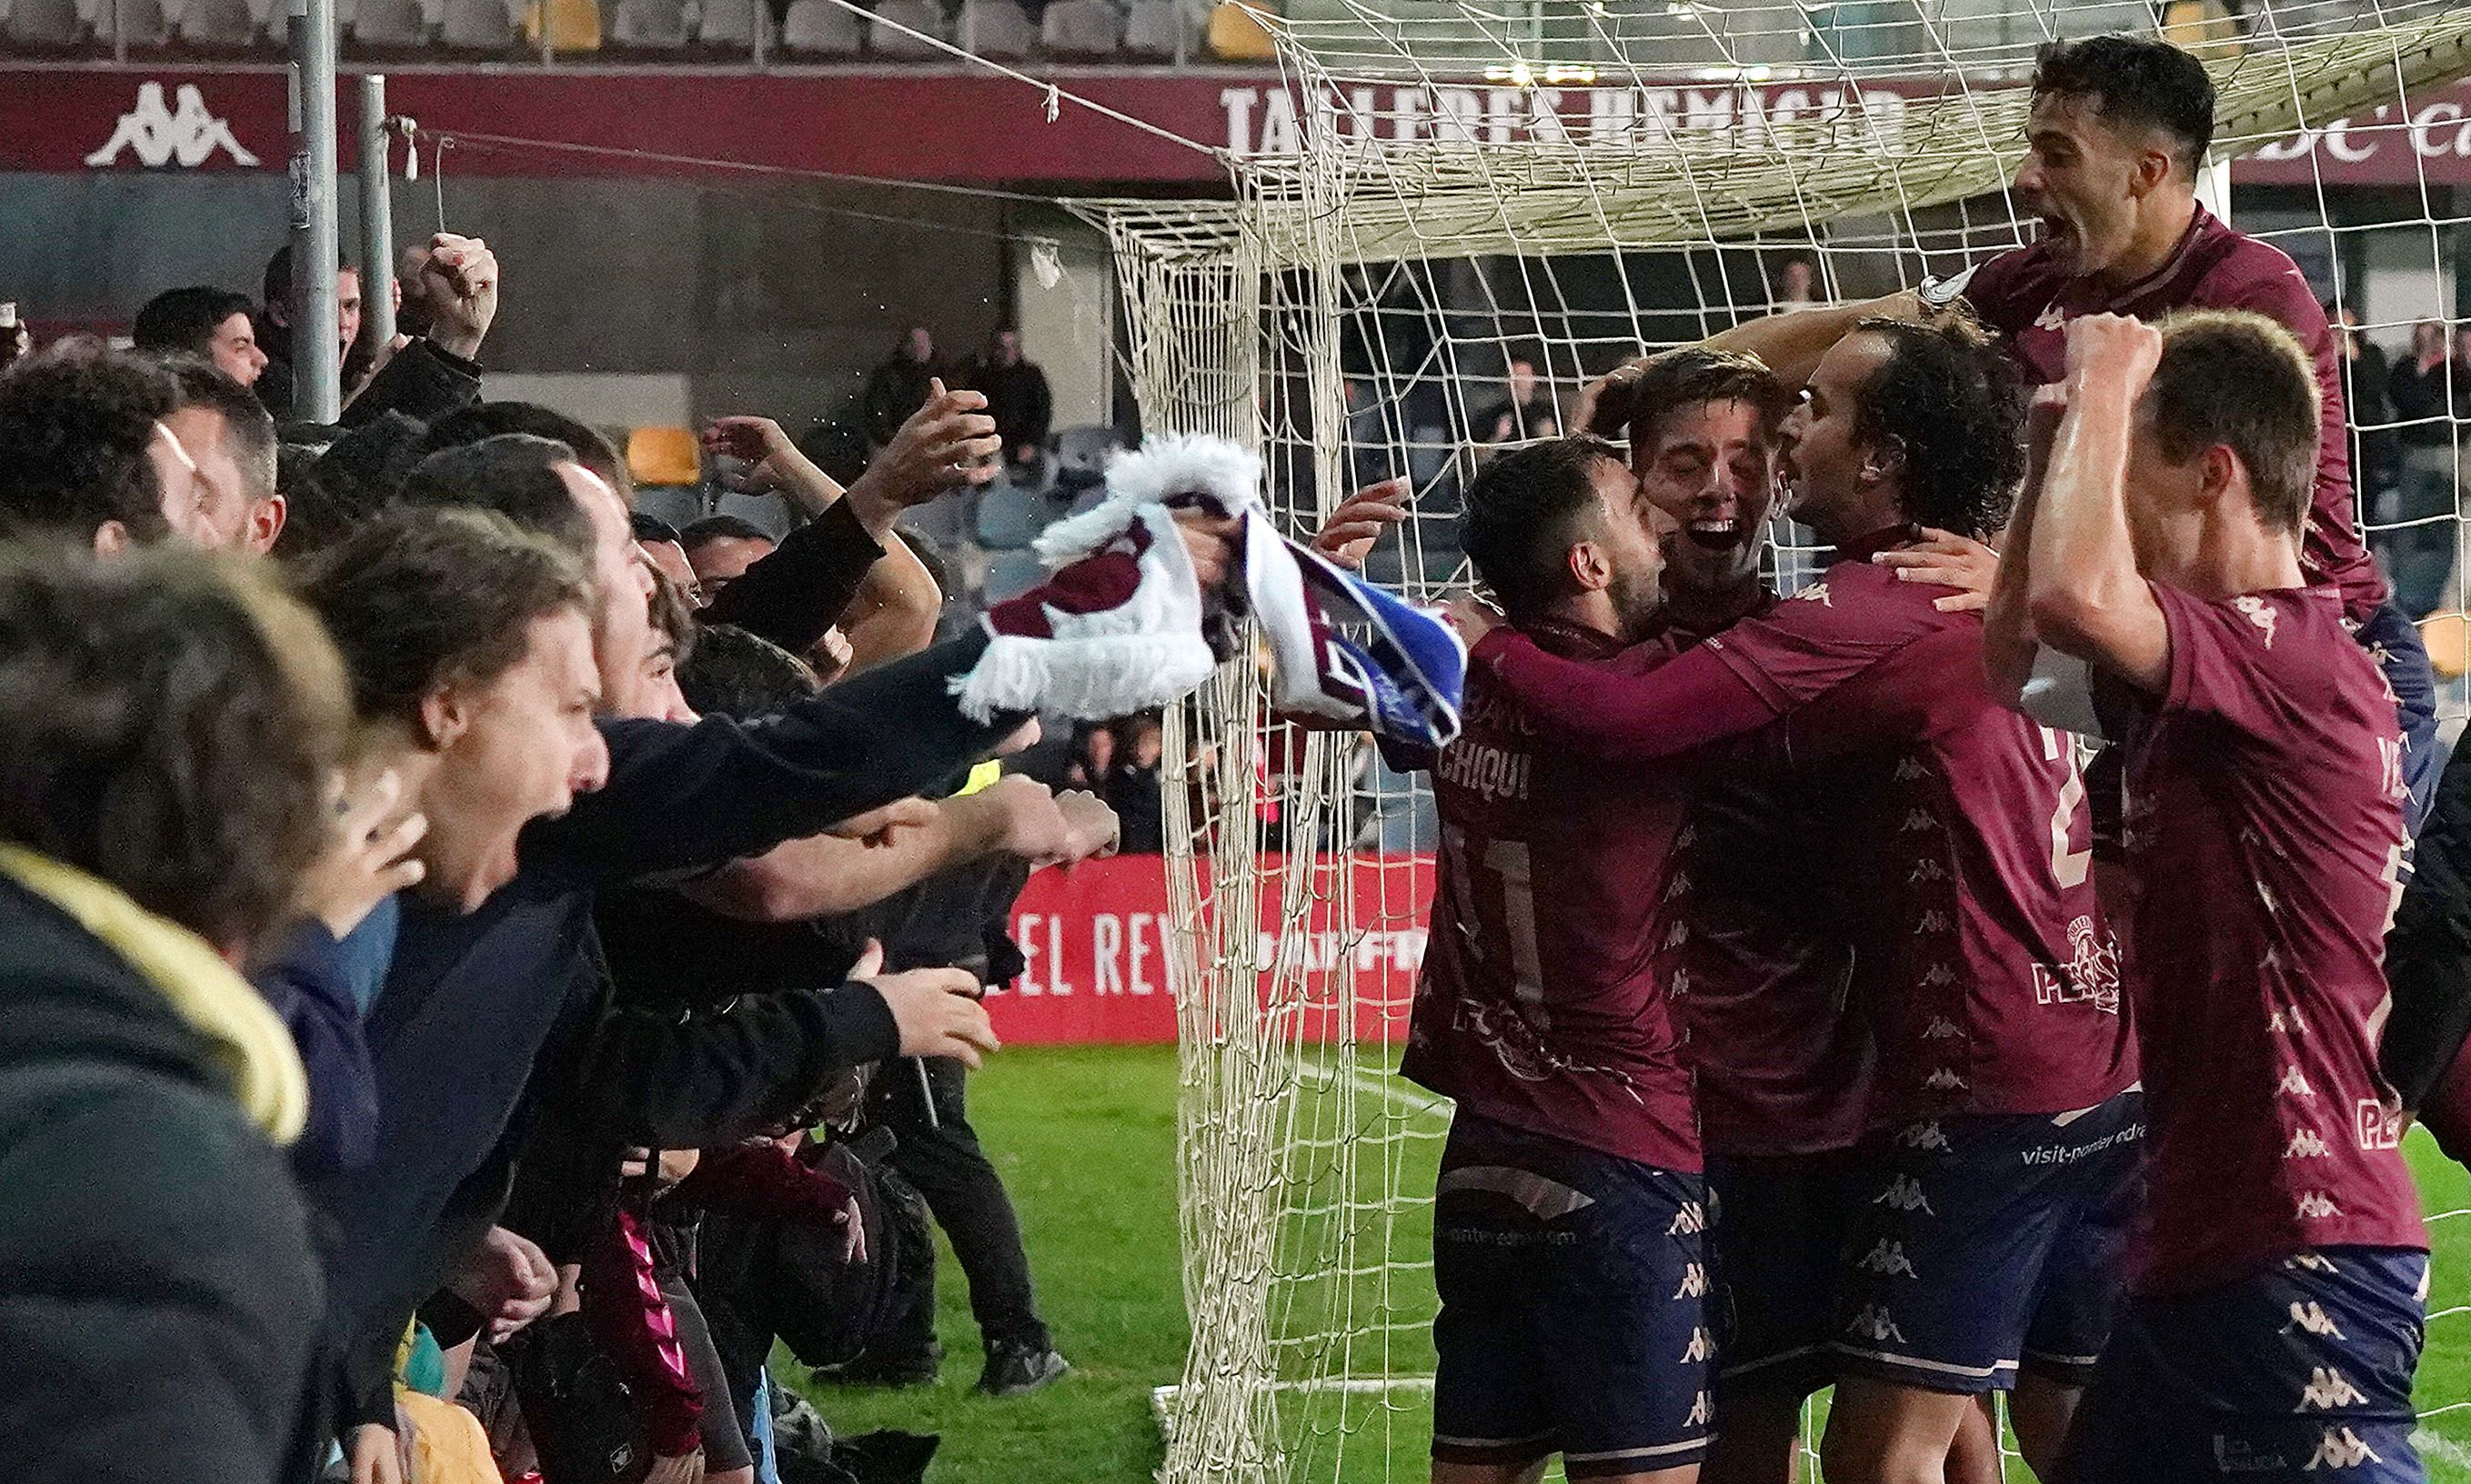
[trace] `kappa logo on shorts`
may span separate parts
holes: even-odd
[[[2330,1157],[2330,1145],[2314,1130],[2302,1127],[2294,1133],[2286,1148],[2285,1159]]]
[[[2285,1267],[2290,1270],[2314,1272],[2330,1275],[2338,1272],[2336,1264],[2320,1253],[2311,1251],[2294,1255],[2285,1260]]]
[[[1856,1264],[1859,1269],[1886,1276],[1918,1277],[1904,1251],[1900,1241],[1883,1237]]]
[[[2303,1467],[2306,1471],[2349,1469],[2371,1463],[2383,1463],[2383,1459],[2348,1427],[2329,1427],[2324,1430],[2315,1452]]]
[[[2294,1412],[2313,1410],[2324,1411],[2366,1402],[2367,1399],[2336,1367],[2312,1367],[2311,1378],[2303,1389]]]
[[[1678,1363],[1685,1364],[1707,1361],[1713,1354],[1712,1341],[1708,1331],[1703,1327],[1694,1328],[1691,1338]]]
[[[1692,1406],[1683,1423],[1684,1426],[1704,1427],[1712,1421],[1712,1407],[1709,1391],[1702,1390],[1697,1393]]]
[[[2301,1194],[2295,1202],[2295,1215],[2302,1219],[2325,1219],[2340,1215],[2341,1212],[2323,1191],[2309,1191]]]
[[[1673,1298],[1677,1299],[1704,1297],[1708,1291],[1709,1284],[1703,1263],[1692,1262],[1686,1264],[1679,1286]]]
[[[1900,1345],[1906,1340],[1885,1305],[1865,1305],[1848,1324],[1846,1332],[1849,1335],[1875,1343],[1886,1343],[1892,1340]]]
[[[1700,1202],[1690,1201],[1683,1204],[1669,1225],[1665,1235],[1671,1236],[1699,1234],[1705,1232],[1706,1220],[1704,1209]]]
[[[2294,1328],[2321,1338],[2342,1339],[2346,1338],[2331,1318],[2323,1310],[2320,1303],[2310,1301],[2293,1301],[2290,1306],[2291,1323],[2281,1331],[2287,1333]]]
[[[1951,1146],[1937,1119],[1909,1125],[1897,1135],[1897,1142],[1908,1148],[1922,1151],[1946,1151]]]
[[[1873,1197],[1871,1203],[1908,1213],[1917,1212],[1936,1215],[1919,1182],[1912,1176],[1897,1175],[1881,1193]]]

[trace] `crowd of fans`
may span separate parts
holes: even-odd
[[[444,235],[406,258],[398,338],[364,351],[345,276],[346,405],[338,427],[292,421],[282,262],[265,301],[192,287],[148,303],[128,352],[76,339],[15,356],[0,382],[0,1163],[18,1176],[0,1234],[0,1433],[39,1477],[88,1480],[806,1480],[917,1477],[932,1439],[839,1439],[765,1375],[775,1342],[841,1379],[904,1385],[937,1375],[930,1218],[950,1234],[986,1345],[981,1389],[1001,1397],[1047,1386],[1070,1369],[1036,1308],[1020,1223],[965,1115],[965,1073],[998,1046],[978,996],[1020,972],[1006,911],[1031,872],[1115,850],[1121,826],[1157,849],[1157,723],[1135,719],[1078,738],[1084,787],[1060,790],[990,761],[1036,741],[1028,714],[971,715],[963,685],[1000,633],[1055,643],[1037,593],[936,643],[942,584],[895,523],[1043,439],[1045,408],[1007,336],[986,395],[928,378],[845,486],[766,418],[722,418],[709,436],[801,517],[784,538],[723,517],[674,529],[633,513],[626,464],[596,431],[541,406],[482,400],[481,347],[498,309],[499,267],[484,242]],[[1232,527],[1178,517],[1202,593],[1216,589]]]

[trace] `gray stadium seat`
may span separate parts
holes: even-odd
[[[1046,500],[1000,480],[986,486],[980,497],[977,517],[978,543],[991,551],[1007,552],[1026,548],[1056,515],[1055,507]]]
[[[1115,0],[1050,0],[1042,19],[1042,48],[1050,55],[1084,57],[1115,56],[1121,48],[1124,18]]]
[[[350,27],[350,39],[362,46],[391,47],[412,47],[424,44],[429,33],[420,0],[361,0]]]
[[[13,0],[6,20],[5,36],[13,45],[41,48],[75,46],[82,39],[85,31],[75,0]]]
[[[870,49],[878,56],[897,58],[930,58],[944,55],[936,47],[892,27],[896,25],[940,39],[945,35],[940,8],[933,0],[882,0],[873,10],[878,23],[869,27]]]
[[[793,0],[784,18],[781,38],[783,50],[803,56],[845,57],[858,55],[863,48],[859,15],[832,0]]]
[[[755,42],[756,29],[763,21],[763,13],[752,0],[702,0],[694,37],[697,45],[715,49],[751,50]]]
[[[510,12],[506,0],[445,0],[439,36],[442,46],[462,51],[501,53],[513,50],[517,43],[516,17]]]
[[[1018,0],[964,0],[960,22],[963,44],[977,55],[994,58],[1019,58],[1028,56],[1038,47],[1039,32]]]
[[[680,49],[688,42],[688,19],[685,0],[618,0],[612,18],[612,42],[619,46],[650,49]]]
[[[124,45],[134,48],[159,48],[167,45],[171,37],[171,28],[161,0],[120,0],[118,15],[115,20],[112,5],[106,1],[98,5],[97,32],[99,40],[112,40],[112,28],[117,24]]]
[[[1167,59],[1177,56],[1182,9],[1181,0],[1131,0],[1126,16],[1122,49],[1129,56],[1147,59]]]
[[[989,603],[1000,602],[1019,596],[1039,584],[1045,577],[1045,568],[1034,552],[1015,551],[1002,554],[990,564],[981,592],[981,602]]]
[[[178,41],[187,46],[226,50],[249,47],[255,39],[257,24],[247,0],[187,0],[175,27]]]

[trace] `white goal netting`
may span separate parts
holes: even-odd
[[[2405,387],[2392,372],[2431,323],[2452,350],[2471,219],[2471,11],[2435,1],[2181,0],[2167,7],[2040,0],[1538,0],[1495,10],[1448,0],[1317,0],[1276,25],[1287,87],[1263,101],[1232,202],[1080,202],[1110,232],[1123,295],[1133,384],[1148,430],[1223,432],[1263,450],[1274,508],[1299,530],[1374,479],[1410,480],[1414,518],[1369,558],[1373,577],[1420,597],[1464,581],[1454,518],[1478,446],[1555,430],[1588,380],[1643,349],[1692,340],[1781,303],[1862,298],[1956,271],[2030,235],[2004,189],[2023,153],[2024,82],[2036,45],[2056,36],[2161,28],[2206,59],[2221,93],[2212,199],[2239,225],[2281,245],[2371,347],[2352,364],[2364,524],[2413,617],[2426,616],[2441,675],[2462,672],[2462,434],[2471,427],[2471,348]],[[1422,939],[1435,830],[1428,795],[1357,740],[1270,726],[1259,671],[1237,663],[1169,719],[1167,805],[1181,1036],[1180,1187],[1190,1354],[1180,1384],[1161,1394],[1168,1482],[1424,1478],[1431,1365],[1430,1190],[1447,1110],[1394,1076]],[[2471,1478],[2471,1190],[2413,1136],[2439,1252],[2422,1398],[2433,1477]],[[1793,586],[1807,551],[1777,530],[1777,580]]]

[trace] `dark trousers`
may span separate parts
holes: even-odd
[[[996,1169],[987,1159],[965,1115],[966,1069],[955,1060],[900,1058],[885,1064],[872,1120],[893,1128],[899,1142],[887,1162],[920,1191],[950,1241],[968,1281],[973,1314],[988,1346],[1007,1340],[1043,1351],[1050,1346],[1052,1336],[1035,1309],[1029,1267],[1017,1215]],[[912,1309],[902,1343],[882,1348],[917,1354],[932,1347],[933,1304],[928,1301]],[[928,1088],[932,1090],[931,1119]]]

